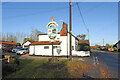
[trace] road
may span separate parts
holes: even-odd
[[[103,51],[98,51],[92,50],[93,54],[93,57],[97,57],[99,61],[99,63],[101,63],[105,65],[106,65],[106,67],[111,74],[111,77],[116,78],[118,78],[118,69],[119,71],[118,67],[120,67],[120,63],[119,60],[120,62],[120,57],[118,57],[116,53]]]

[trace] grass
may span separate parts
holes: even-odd
[[[84,71],[82,71],[86,69],[85,68],[87,69],[85,64],[79,63],[81,62],[75,61],[69,62],[68,60],[60,59],[58,62],[54,63],[48,63],[48,59],[41,59],[29,60],[25,59],[23,60],[19,60],[20,62],[20,64],[17,71],[10,74],[4,77],[7,78],[69,78],[73,77],[72,78],[80,76],[78,77],[83,77],[78,75],[82,75]]]

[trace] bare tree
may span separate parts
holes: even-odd
[[[30,35],[30,38],[34,40],[35,41],[39,40],[38,39],[38,34],[42,34],[44,33],[40,31],[37,29],[33,29],[33,27]]]
[[[84,34],[80,35],[80,33],[77,37],[81,40],[85,40],[86,35]]]

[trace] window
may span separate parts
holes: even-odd
[[[74,50],[74,46],[72,46],[72,50]]]
[[[44,46],[44,49],[49,49],[49,46]]]

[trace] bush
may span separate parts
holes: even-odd
[[[2,73],[3,77],[15,71],[16,71],[16,65],[14,64],[2,64]]]
[[[90,49],[90,48],[89,44],[83,43],[82,43],[78,45],[78,51],[89,51]]]
[[[118,48],[114,47],[114,51],[117,51],[117,49]]]

